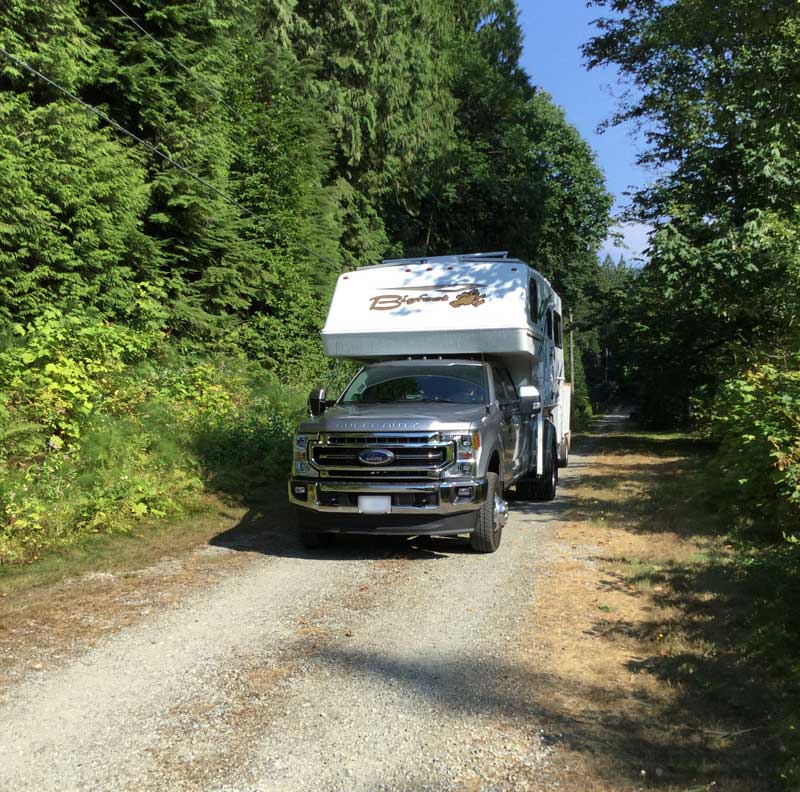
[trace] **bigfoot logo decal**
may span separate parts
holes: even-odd
[[[481,292],[485,285],[481,284],[466,283],[468,284],[444,284],[428,286],[388,288],[380,290],[394,293],[370,297],[370,310],[389,311],[421,303],[435,303],[448,302],[451,307],[456,308],[469,305],[477,307],[485,303],[485,294]]]

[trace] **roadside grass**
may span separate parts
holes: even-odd
[[[193,357],[174,345],[158,344],[158,355],[146,345],[135,354],[124,351],[134,342],[106,324],[95,327],[72,324],[52,335],[41,328],[31,347],[13,345],[0,353],[0,567],[23,565],[45,558],[74,555],[74,548],[103,548],[97,535],[138,532],[141,526],[163,520],[166,526],[203,509],[203,497],[209,493],[248,497],[266,482],[283,482],[291,461],[291,440],[296,422],[305,413],[305,394],[300,388],[284,385],[254,362],[221,353]],[[68,359],[64,382],[53,380],[57,366],[46,361]],[[72,337],[86,333],[97,348],[91,354]],[[29,357],[38,361],[32,372]]]
[[[609,554],[594,558],[606,576],[605,595],[595,608],[608,615],[594,626],[606,640],[635,640],[635,655],[628,663],[628,670],[665,685],[672,692],[669,705],[653,713],[655,731],[658,720],[694,736],[665,741],[660,759],[665,773],[663,780],[649,779],[646,786],[686,790],[698,777],[706,784],[698,788],[800,790],[800,544],[761,544],[737,534],[714,503],[707,444],[695,437],[638,432],[590,435],[591,452],[602,464],[581,474],[576,518],[589,520],[599,534],[610,529]],[[616,620],[614,593],[639,601],[636,621]],[[731,786],[711,787],[723,776]],[[626,534],[646,541],[625,541]]]
[[[89,573],[122,573],[149,565],[165,557],[178,555],[198,545],[207,543],[220,532],[235,527],[247,510],[235,502],[209,495],[204,496],[196,512],[170,521],[159,520],[140,524],[126,533],[98,533],[81,535],[69,544],[49,550],[36,560],[26,564],[0,565],[0,598],[46,586]]]

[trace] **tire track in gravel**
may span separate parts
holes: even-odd
[[[0,741],[0,789],[121,789],[152,771],[159,736],[177,708],[225,694],[226,684],[237,675],[241,657],[261,647],[278,646],[300,617],[327,598],[343,594],[351,586],[365,581],[369,567],[348,562],[283,558],[256,563],[242,575],[230,578],[210,594],[193,597],[185,605],[146,624],[123,631],[62,670],[35,676],[9,692],[5,706],[0,711],[4,737]]]
[[[492,555],[474,555],[458,540],[430,540],[394,559],[377,560],[350,541],[314,557],[260,557],[210,591],[200,592],[176,609],[113,636],[61,670],[48,670],[11,688],[0,713],[0,789],[275,790],[465,790],[540,789],[548,751],[539,734],[537,703],[529,674],[509,660],[533,595],[535,578],[548,567],[553,521],[569,504],[569,480],[576,475],[573,466],[566,471],[564,492],[555,503],[514,507],[500,551]]]

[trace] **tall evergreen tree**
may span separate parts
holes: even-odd
[[[636,197],[630,214],[655,225],[650,262],[636,299],[642,349],[639,371],[653,412],[669,417],[686,416],[689,397],[703,387],[710,394],[720,379],[779,349],[791,351],[800,347],[798,312],[800,305],[800,261],[798,257],[800,166],[798,147],[800,116],[800,10],[790,0],[741,0],[722,4],[708,0],[614,2],[598,0],[594,4],[615,12],[599,21],[599,34],[585,47],[590,65],[616,64],[636,88],[613,121],[632,121],[644,124],[646,149],[641,162],[658,168],[659,177]]]

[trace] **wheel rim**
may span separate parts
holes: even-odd
[[[494,498],[493,521],[493,529],[495,534],[499,533],[507,522],[508,516],[508,504],[499,495],[495,494]]]

